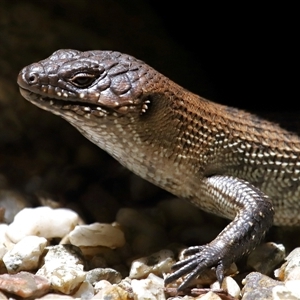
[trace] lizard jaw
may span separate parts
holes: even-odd
[[[40,108],[51,112],[57,115],[62,116],[66,111],[82,116],[90,114],[96,117],[101,117],[102,118],[114,113],[112,110],[110,111],[106,109],[99,105],[95,105],[88,103],[84,102],[59,100],[54,98],[44,97],[40,95],[26,89],[20,87],[20,92],[23,97],[30,102],[34,104]]]

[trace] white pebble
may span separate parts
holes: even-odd
[[[299,288],[300,280],[290,280],[292,281],[287,281],[284,286],[275,286],[272,290],[272,299],[277,300],[287,299],[290,300],[296,300],[300,299],[300,290]]]
[[[241,291],[239,286],[235,280],[230,276],[226,276],[223,281],[221,287],[221,289],[225,291],[234,298],[239,300]]]
[[[46,277],[51,283],[52,289],[61,292],[65,294],[69,294],[76,290],[85,279],[87,273],[83,271],[84,267],[84,262],[81,257],[81,253],[80,249],[75,246],[69,245],[60,245],[56,246],[47,247],[48,251],[44,259],[45,263],[35,274]]]
[[[155,300],[159,299],[162,300],[166,299],[164,293],[164,280],[161,278],[153,274],[149,274],[148,278],[139,280],[133,279],[132,282],[132,290],[134,295],[134,299],[145,300]]]
[[[78,299],[82,299],[86,300],[91,299],[93,298],[95,293],[94,294],[94,289],[92,285],[89,282],[85,281],[80,285],[80,286],[76,293],[72,295],[74,298]]]
[[[118,228],[109,224],[98,223],[94,223],[89,225],[80,225],[76,226],[74,230],[70,232],[69,237],[71,244],[75,245],[79,247],[85,246],[88,247],[103,246],[108,247],[113,249],[116,248],[121,247],[125,244],[125,240],[124,233]]]
[[[68,209],[53,209],[46,207],[26,208],[19,212],[15,217],[13,223],[10,224],[7,230],[7,234],[10,239],[15,243],[19,242],[23,238],[30,235],[34,235],[47,238],[62,238],[67,234],[78,224],[79,220],[78,215],[74,212]]]
[[[3,256],[3,261],[7,269],[8,273],[16,273],[20,271],[28,271],[33,270],[37,268],[41,256],[47,244],[47,240],[43,237],[31,236],[27,236],[20,241],[9,251]]]
[[[174,255],[172,251],[168,250],[162,250],[149,256],[140,258],[133,261],[131,265],[129,277],[135,279],[143,278],[151,273],[158,275],[162,275],[171,271],[171,266],[175,263],[174,259]]]

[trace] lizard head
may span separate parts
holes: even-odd
[[[23,97],[41,108],[63,117],[72,115],[77,118],[104,118],[112,116],[114,118],[126,115],[135,116],[144,114],[147,110],[150,103],[149,97],[147,97],[147,85],[155,73],[148,71],[152,69],[142,62],[131,56],[111,51],[90,51],[82,52],[75,50],[58,50],[48,58],[37,63],[34,63],[22,69],[18,76],[18,83]]]
[[[146,164],[146,158],[149,166],[154,164],[153,149],[160,149],[154,154],[160,157],[171,151],[174,141],[174,136],[177,132],[177,125],[179,121],[171,111],[170,104],[176,96],[176,91],[168,91],[169,80],[143,62],[131,56],[111,51],[90,51],[82,52],[75,50],[58,50],[46,59],[23,68],[18,75],[18,84],[23,97],[40,108],[51,112],[65,119],[91,141],[110,154],[130,169],[139,164]],[[132,163],[138,159],[139,163]],[[139,170],[134,171],[140,174]]]

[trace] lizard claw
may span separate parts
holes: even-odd
[[[224,249],[214,247],[209,244],[204,246],[195,246],[184,250],[183,255],[192,255],[187,258],[176,263],[171,268],[176,271],[174,272],[165,279],[165,283],[167,284],[174,281],[182,276],[187,275],[184,279],[183,283],[178,287],[178,291],[181,291],[187,287],[193,279],[197,278],[201,273],[207,269],[212,267],[216,267],[216,274],[218,282],[221,284],[224,278],[224,269],[230,265],[231,261],[225,260],[224,257]],[[227,252],[225,256],[227,257],[231,257]]]

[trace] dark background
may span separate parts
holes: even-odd
[[[299,21],[295,14],[295,7],[281,4],[263,5],[217,4],[204,2],[186,1],[173,3],[169,6],[161,6],[159,1],[149,1],[161,19],[169,35],[187,51],[189,56],[197,68],[202,70],[205,74],[209,90],[199,88],[199,82],[193,80],[184,84],[193,90],[203,94],[209,98],[222,103],[256,111],[278,111],[299,109],[299,101],[297,101],[297,89],[296,76],[299,65],[298,55],[299,45],[297,41]]]

